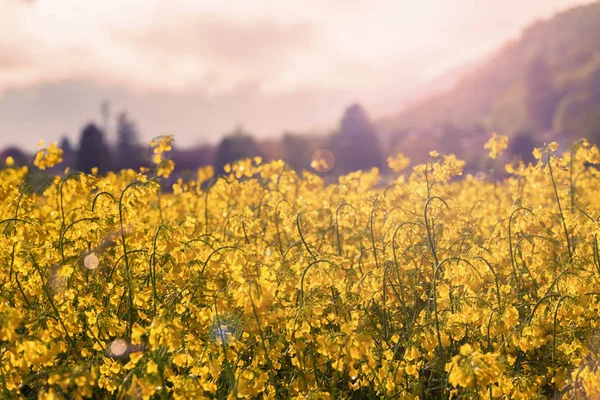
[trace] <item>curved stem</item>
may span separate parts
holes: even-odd
[[[517,292],[517,297],[520,298],[520,283],[519,278],[517,274],[516,261],[514,254],[512,242],[512,227],[513,219],[517,212],[523,210],[533,214],[531,210],[527,208],[523,207],[519,207],[510,214],[508,225],[508,230],[509,250],[511,262],[513,270],[513,278],[515,281]]]
[[[300,222],[301,214],[299,211],[296,215],[296,221],[297,229],[299,233],[301,240],[308,252],[314,260],[316,257],[312,251],[311,251],[309,246],[306,241],[302,233],[301,227],[300,226]]]
[[[547,152],[548,160],[548,165],[556,200],[561,218],[562,223],[567,244],[567,248],[569,255],[569,263],[572,263],[573,257],[571,246],[571,242],[569,236],[568,230],[566,224],[566,222],[562,208],[554,176],[552,167],[551,162],[552,161],[550,151]]]
[[[433,200],[438,200],[442,202],[447,208],[449,208],[446,202],[440,196],[429,197],[424,207],[424,217],[429,244],[434,260],[434,268],[436,268],[439,264],[438,260],[437,253],[433,240],[433,236],[430,228],[429,221],[427,214],[428,212],[428,208],[430,204]]]
[[[572,299],[571,296],[565,295],[561,297],[560,297],[555,307],[553,322],[553,331],[552,350],[552,354],[551,359],[554,364],[555,359],[556,349],[556,335],[557,317],[558,311],[561,304],[563,300],[568,299],[566,298]]]
[[[133,280],[131,268],[129,263],[127,247],[123,222],[123,202],[124,196],[127,190],[136,186],[145,186],[149,182],[133,181],[126,186],[121,193],[119,200],[119,223],[121,231],[121,240],[124,254],[123,254],[126,270],[127,287],[128,291],[129,305],[127,332],[127,337],[130,341],[133,325],[133,309],[134,305],[133,298]]]
[[[297,307],[300,302],[304,306],[304,283],[305,277],[308,271],[312,266],[317,264],[320,263],[327,263],[333,266],[335,266],[335,264],[330,261],[326,260],[315,260],[304,269],[301,275],[300,290],[299,296],[297,301],[296,304]]]
[[[355,210],[353,206],[351,204],[347,203],[342,203],[341,205],[337,207],[336,211],[335,224],[335,230],[337,242],[338,251],[338,255],[342,257],[342,247],[340,238],[339,225],[339,211],[343,208],[341,207],[347,206]]]

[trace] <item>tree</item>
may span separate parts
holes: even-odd
[[[97,167],[99,173],[107,173],[110,169],[110,152],[104,141],[104,138],[101,130],[94,123],[89,123],[82,131],[80,138],[80,145],[77,154],[77,167],[79,171],[90,173],[93,167]]]
[[[224,171],[224,166],[244,158],[253,157],[262,155],[260,150],[253,137],[249,134],[243,131],[242,127],[237,127],[234,132],[222,139],[217,148],[213,164],[216,173],[221,175]]]
[[[130,120],[126,112],[121,112],[117,119],[117,126],[116,130],[117,138],[117,148],[116,146],[114,167],[119,170],[124,169],[137,169],[144,164],[142,149],[139,144],[137,129],[134,122]]]
[[[100,113],[102,117],[102,130],[103,134],[108,136],[109,127],[109,123],[111,111],[110,102],[107,100],[105,100],[101,103],[100,108]]]
[[[336,158],[336,168],[339,173],[344,174],[358,170],[365,170],[376,167],[381,169],[384,165],[383,155],[381,151],[378,137],[375,128],[360,104],[353,104],[346,109],[340,123],[338,132],[331,137],[331,147],[334,151]]]

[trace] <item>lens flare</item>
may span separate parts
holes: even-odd
[[[95,253],[91,252],[85,256],[84,261],[84,265],[87,269],[91,270],[95,270],[99,265],[99,259]]]
[[[227,325],[221,324],[222,325],[216,327],[215,330],[214,335],[217,341],[218,342],[222,344],[230,341],[232,334],[229,327]]]
[[[128,348],[128,344],[126,340],[119,338],[115,340],[110,344],[110,354],[113,356],[118,357],[122,356],[127,352]]]
[[[321,173],[325,173],[330,171],[334,168],[335,164],[335,157],[333,153],[329,150],[324,148],[319,148],[313,152],[311,158],[311,162],[310,166],[316,171]]]

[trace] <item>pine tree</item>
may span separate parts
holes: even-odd
[[[360,104],[353,104],[346,109],[340,123],[338,132],[332,136],[332,142],[330,147],[333,149],[336,157],[336,169],[339,173],[344,174],[354,171],[361,170],[367,170],[371,168],[376,167],[381,169],[384,165],[383,155],[381,151],[378,137],[375,128],[364,109]]]
[[[89,123],[82,131],[80,138],[80,145],[77,154],[77,169],[83,172],[90,173],[93,167],[97,167],[99,173],[105,173],[109,171],[111,166],[110,153],[108,147],[106,146],[102,132],[95,124]]]
[[[130,120],[126,112],[122,112],[118,115],[116,132],[117,136],[117,145],[115,153],[115,168],[119,170],[124,169],[136,169],[145,164],[142,150],[139,144],[137,129],[134,122]]]

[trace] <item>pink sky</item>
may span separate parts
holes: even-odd
[[[588,1],[574,0],[352,0],[307,0],[297,1],[263,0],[228,1],[220,0],[29,0],[1,0],[0,5],[0,147],[12,143],[22,145],[42,139],[53,140],[65,131],[75,139],[82,123],[97,116],[97,106],[70,105],[70,99],[55,98],[63,107],[48,103],[53,112],[39,112],[45,105],[44,90],[60,91],[61,85],[80,85],[76,96],[108,96],[116,108],[126,108],[139,123],[144,138],[156,136],[158,130],[174,128],[176,136],[184,144],[214,140],[237,123],[243,123],[258,134],[275,135],[285,128],[299,129],[334,126],[344,104],[361,99],[374,117],[398,108],[404,100],[401,93],[413,90],[451,67],[486,55],[511,38],[516,38],[521,30],[536,19],[549,17],[556,12]],[[179,108],[192,105],[184,100],[199,100],[212,111],[193,113]],[[150,98],[159,98],[172,114],[158,118],[152,110],[159,108]],[[93,98],[88,101],[98,105],[102,99]],[[273,117],[273,104],[280,111]]]

